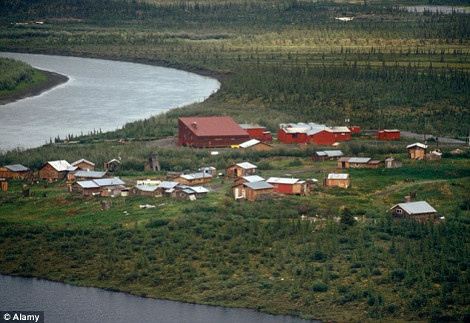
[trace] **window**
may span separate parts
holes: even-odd
[[[402,209],[396,209],[396,213],[398,214],[402,214]]]

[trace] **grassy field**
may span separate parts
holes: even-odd
[[[470,164],[468,154],[453,157],[445,147],[442,162],[408,161],[403,151],[406,144],[375,146],[356,139],[340,147],[347,156],[365,155],[379,160],[392,155],[405,161],[402,169],[351,169],[352,187],[346,190],[320,188],[311,196],[238,204],[229,195],[231,182],[216,179],[209,197],[193,202],[137,197],[111,199],[112,209],[101,211],[101,199],[70,196],[64,183],[41,183],[31,186],[32,197],[21,198],[23,182],[10,182],[9,192],[0,192],[0,273],[34,276],[81,285],[91,285],[146,296],[209,304],[248,307],[268,312],[337,321],[396,320],[468,321],[470,313],[469,285]],[[416,132],[455,137],[466,137],[470,125],[469,38],[470,15],[406,12],[397,8],[399,1],[349,1],[327,2],[301,1],[105,1],[4,1],[0,2],[0,50],[96,57],[175,67],[219,78],[223,87],[205,102],[125,125],[115,132],[68,136],[78,144],[64,145],[49,144],[36,149],[5,152],[0,155],[0,165],[20,163],[36,169],[47,160],[88,158],[98,165],[121,154],[123,161],[122,177],[130,183],[141,177],[163,177],[166,171],[181,171],[211,164],[221,170],[233,162],[248,161],[258,164],[262,176],[295,176],[320,180],[337,166],[334,162],[312,163],[311,152],[327,147],[279,146],[269,154],[230,150],[211,157],[209,151],[161,145],[160,138],[175,138],[178,116],[230,115],[239,122],[258,122],[274,132],[280,122],[311,121],[342,125],[347,118],[364,129],[395,128]],[[412,191],[435,207],[447,220],[438,225],[392,220],[386,211]],[[163,171],[156,174],[142,171],[151,150],[159,152]],[[299,216],[319,217],[319,222],[302,221]],[[140,209],[139,204],[156,204],[155,210]],[[346,220],[351,214],[360,220],[350,226]],[[112,141],[122,138],[129,140],[128,146]],[[440,4],[459,5],[460,1],[440,1]],[[355,17],[351,22],[338,21],[338,17]]]

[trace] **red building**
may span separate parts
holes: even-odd
[[[377,140],[396,140],[400,139],[400,131],[395,129],[389,130],[385,129],[383,130],[379,130],[376,132],[376,136]]]
[[[271,131],[267,131],[266,127],[261,126],[256,124],[240,124],[240,127],[246,131],[250,136],[251,139],[256,139],[262,142],[267,143],[271,143],[272,141]]]
[[[282,125],[278,132],[278,141],[286,143],[300,143],[305,144],[330,145],[339,141],[350,141],[350,130],[346,127],[328,127],[324,125],[310,123],[308,124],[300,123],[298,124],[294,124]]]
[[[288,178],[270,177],[266,182],[272,185],[274,192],[279,192],[284,194],[293,195],[307,195],[308,191],[308,185],[306,181],[303,181],[296,178]]]
[[[248,141],[250,139],[250,135],[244,130],[231,118],[226,116],[220,117],[184,117],[178,119],[178,124],[179,132],[178,143],[182,145],[202,148],[205,147],[228,147]]]
[[[359,126],[349,126],[348,129],[350,130],[351,134],[360,134],[361,132],[361,127]]]

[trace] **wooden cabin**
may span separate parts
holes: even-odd
[[[202,185],[206,183],[209,183],[212,179],[212,175],[204,173],[205,172],[201,172],[199,173],[185,174],[181,175],[177,178],[174,179],[174,181],[184,185],[190,185],[188,186],[198,185]]]
[[[430,205],[425,201],[418,201],[414,202],[411,202],[396,204],[389,210],[394,218],[409,218],[420,222],[425,221],[434,221],[436,216],[437,211]]]
[[[72,163],[71,165],[78,168],[80,170],[90,171],[94,171],[95,167],[95,164],[92,162],[85,159],[81,159]]]
[[[158,186],[142,185],[137,185],[132,188],[132,195],[139,196],[151,196],[155,197],[158,196],[162,196],[161,191],[158,190]]]
[[[64,160],[57,160],[55,161],[50,161],[43,165],[39,169],[39,178],[45,180],[57,180],[66,179],[68,172],[71,172],[77,169]]]
[[[350,178],[349,174],[341,173],[330,173],[327,178],[324,179],[324,187],[333,187],[348,188],[350,185]]]
[[[20,164],[15,164],[13,165],[8,165],[1,167],[0,168],[0,178],[11,179],[24,179],[29,178],[33,176],[33,172],[27,167],[24,166]]]
[[[269,151],[273,149],[273,148],[274,147],[269,144],[256,139],[251,139],[251,140],[244,142],[239,145],[239,148],[252,150],[257,151]]]
[[[261,195],[271,193],[273,192],[274,187],[270,184],[264,181],[260,181],[258,182],[247,182],[233,186],[232,189],[232,193],[235,199],[236,200],[240,200],[245,199],[250,201],[254,201]]]
[[[243,162],[233,165],[229,166],[226,170],[226,177],[229,178],[234,179],[240,177],[252,175],[255,175],[257,171],[257,166],[252,164],[248,162]]]
[[[385,168],[398,168],[403,166],[403,163],[400,161],[393,159],[395,158],[390,157],[390,158],[385,159]]]
[[[289,195],[306,195],[311,191],[308,187],[308,182],[300,180],[296,178],[290,178],[270,177],[266,182],[273,186],[273,191]]]
[[[74,194],[88,196],[94,195],[98,195],[102,192],[100,186],[90,179],[89,181],[78,181],[72,184],[71,187],[71,193]]]

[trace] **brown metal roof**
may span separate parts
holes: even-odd
[[[223,116],[219,117],[183,117],[178,119],[192,131],[192,132],[198,136],[222,136],[220,135],[229,136],[249,136],[247,132],[240,127],[233,119],[227,116]]]

